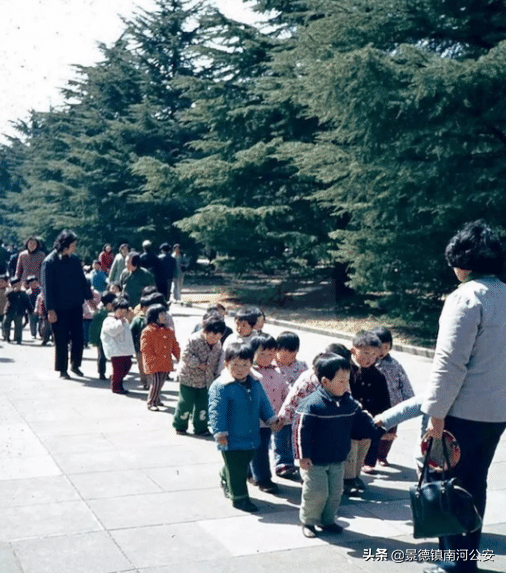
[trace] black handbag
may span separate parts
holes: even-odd
[[[432,445],[432,439],[430,439],[419,481],[416,486],[411,486],[409,491],[410,495],[414,529],[413,537],[417,539],[437,537],[467,533],[477,530],[482,526],[482,520],[475,506],[472,495],[459,484],[457,478],[445,479],[444,467],[441,475],[441,479],[429,481],[428,462]],[[443,449],[447,464],[446,469],[451,467],[445,442],[443,439]]]

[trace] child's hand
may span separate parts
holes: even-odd
[[[302,458],[304,459],[300,459],[299,464],[301,469],[308,471],[312,466],[313,465],[311,459],[307,458]]]
[[[379,414],[373,418],[373,420],[375,425],[379,427],[381,427],[383,424],[383,422]]]
[[[216,436],[215,438],[219,445],[226,447],[228,446],[228,440],[227,436],[221,435],[220,436]]]
[[[203,371],[205,371],[207,368],[207,363],[202,363],[200,364],[199,364],[198,368]]]
[[[273,422],[269,426],[273,432],[279,432],[282,428],[284,425],[284,421],[282,418],[278,418]]]

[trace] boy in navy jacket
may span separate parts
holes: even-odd
[[[372,417],[349,395],[350,363],[345,358],[335,355],[321,356],[314,366],[320,385],[317,390],[299,403],[293,428],[293,440],[295,448],[295,457],[299,460],[303,482],[300,516],[304,537],[315,537],[317,524],[322,530],[338,534],[343,530],[334,520],[342,495],[345,462],[350,449],[351,438],[360,439],[381,435],[385,432],[375,426]]]

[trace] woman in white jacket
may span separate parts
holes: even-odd
[[[461,284],[446,300],[440,319],[440,324],[430,382],[422,404],[422,411],[430,416],[428,434],[440,439],[445,428],[454,435],[461,447],[461,458],[452,473],[473,496],[476,507],[483,518],[486,502],[487,474],[500,438],[506,427],[506,353],[504,348],[506,337],[506,285],[497,278],[503,269],[504,253],[500,240],[482,220],[468,224],[452,238],[445,251],[446,258]],[[443,561],[435,567],[425,570],[434,573],[474,573],[477,569],[477,559],[481,530],[471,533],[440,538],[440,548],[445,552],[455,552],[455,561]]]

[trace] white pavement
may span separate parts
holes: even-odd
[[[411,535],[408,488],[415,479],[412,457],[419,431],[419,421],[413,420],[401,426],[390,456],[392,466],[364,479],[370,486],[362,499],[345,500],[338,515],[346,531],[340,536],[327,535],[314,540],[303,538],[298,521],[299,485],[280,479],[281,492],[276,497],[251,488],[251,496],[259,501],[260,513],[251,515],[235,510],[222,494],[217,476],[222,460],[211,439],[176,435],[170,425],[177,396],[177,385],[170,381],[162,390],[166,411],[150,412],[145,408],[146,393],[139,384],[136,371],[126,379],[129,396],[112,395],[106,382],[97,380],[94,348],[86,350],[82,368],[86,378],[61,381],[52,370],[53,350],[30,341],[26,329],[24,346],[0,344],[0,573],[219,573],[301,572],[350,570],[381,573],[388,570],[421,573],[425,564],[412,559],[428,557],[437,545],[433,542],[416,542]],[[506,478],[506,445],[502,440],[491,470],[489,497],[482,548],[494,551],[494,560],[479,565],[487,571],[506,572]],[[431,366],[429,358],[393,353],[405,367],[417,392],[422,392]],[[178,340],[183,344],[202,312],[195,309],[173,305]],[[309,363],[333,338],[298,330],[302,343],[300,356]],[[266,324],[265,330],[276,336],[284,327]]]

